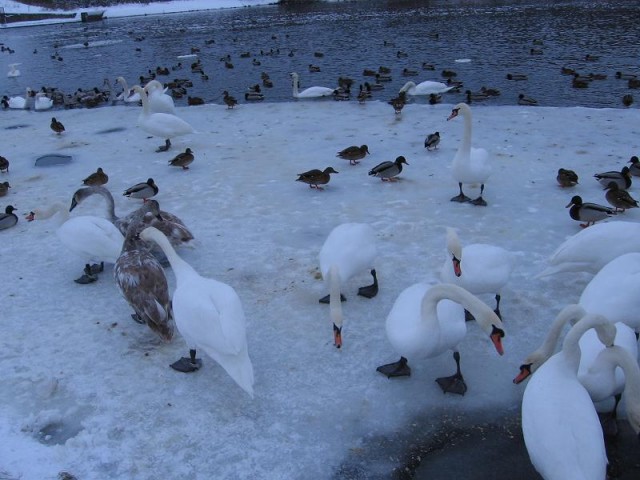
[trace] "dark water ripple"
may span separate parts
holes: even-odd
[[[637,92],[628,88],[627,81],[614,78],[617,71],[640,73],[638,37],[640,32],[640,6],[639,2],[611,1],[456,1],[388,2],[363,0],[358,2],[314,3],[295,7],[267,6],[170,15],[113,19],[91,24],[68,24],[2,30],[2,41],[16,50],[16,54],[0,54],[4,64],[20,62],[22,75],[16,79],[0,75],[0,94],[23,95],[26,87],[56,86],[67,93],[102,85],[105,77],[112,81],[122,74],[131,85],[151,68],[176,66],[179,61],[187,67],[157,79],[165,82],[174,78],[190,78],[194,83],[188,94],[221,104],[222,91],[228,90],[242,102],[247,86],[261,82],[260,74],[267,71],[275,86],[264,91],[267,102],[292,101],[289,72],[299,72],[302,88],[317,85],[335,87],[339,76],[350,76],[357,85],[373,79],[361,76],[364,69],[376,69],[382,65],[391,67],[393,80],[373,96],[384,101],[394,96],[406,81],[442,80],[441,70],[453,69],[466,88],[476,92],[483,86],[501,89],[502,95],[482,103],[494,105],[514,104],[520,92],[537,99],[541,105],[623,108],[622,96]],[[571,87],[571,77],[559,73],[564,65],[584,74],[607,74],[606,80],[595,80],[585,90]],[[203,80],[187,68],[192,59],[180,60],[176,57],[190,53],[191,47],[196,47],[209,80]],[[506,73],[528,74],[527,81],[517,82],[506,80]],[[452,103],[465,99],[463,93],[446,95],[444,101]],[[235,68],[227,69],[219,58],[230,54]],[[401,76],[403,68],[418,70],[418,77]],[[437,66],[435,71],[421,70],[423,61]],[[308,64],[320,65],[321,72],[309,73]],[[56,51],[64,58],[62,62],[49,58]],[[543,49],[542,55],[531,55],[531,47]],[[596,62],[585,61],[586,54],[600,57]],[[456,63],[461,58],[471,58],[471,63]],[[251,58],[240,58],[241,52],[250,52]],[[543,46],[533,45],[534,39],[542,40]],[[398,58],[397,51],[406,52],[407,57]],[[253,59],[261,61],[260,67],[252,64]],[[321,58],[314,56],[315,51],[325,55]],[[186,105],[186,97],[176,103]],[[424,96],[414,100],[425,103]]]

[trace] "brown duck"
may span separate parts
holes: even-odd
[[[50,128],[57,134],[62,134],[65,130],[65,129],[64,125],[60,122],[54,117],[53,117],[50,124]]]
[[[183,169],[189,169],[189,165],[194,161],[194,154],[190,148],[186,148],[185,152],[176,155],[173,159],[169,161],[169,165],[174,166],[180,167]]]
[[[349,161],[351,165],[355,165],[359,163],[359,160],[363,159],[366,155],[370,153],[367,145],[363,145],[359,147],[357,146],[351,146],[344,149],[338,152],[336,156]]]
[[[331,167],[327,167],[324,171],[317,169],[313,169],[303,173],[298,174],[296,181],[300,181],[309,184],[309,188],[315,188],[319,190],[323,190],[324,189],[318,185],[323,185],[327,184],[330,180],[330,173],[339,173]]]
[[[98,167],[97,171],[91,174],[83,180],[83,184],[87,186],[98,186],[106,184],[108,181],[108,176],[101,167]]]

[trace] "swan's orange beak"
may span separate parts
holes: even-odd
[[[504,351],[501,340],[504,336],[504,331],[494,326],[493,325],[493,330],[490,336],[491,340],[493,343],[496,350],[499,355],[503,355]]]
[[[341,329],[341,327],[337,327],[334,323],[333,325],[334,337],[334,344],[337,348],[341,348],[342,344]]]
[[[453,255],[452,261],[453,265],[454,273],[456,277],[460,277],[462,273],[461,271],[460,260],[459,260],[454,256]]]
[[[523,364],[520,368],[520,373],[513,379],[513,383],[515,384],[519,384],[531,375],[531,364]]]

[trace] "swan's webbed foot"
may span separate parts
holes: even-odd
[[[104,271],[104,262],[99,263],[101,264],[94,264],[90,265],[89,269],[91,274],[96,275]]]
[[[487,203],[481,196],[473,200],[470,200],[469,203],[470,203],[477,206],[487,206]]]
[[[411,370],[408,364],[408,360],[404,357],[401,357],[399,361],[393,363],[387,364],[377,367],[377,371],[387,376],[388,378],[404,376],[411,376]]]
[[[132,313],[134,314],[131,314],[131,318],[136,322],[140,324],[146,324],[146,322],[141,316],[136,313]]]
[[[453,353],[453,357],[456,363],[456,372],[454,375],[447,377],[441,377],[436,379],[436,381],[443,391],[445,393],[453,393],[461,395],[464,395],[467,390],[467,387],[462,375],[460,367],[460,356],[459,352],[455,351]]]
[[[319,299],[319,303],[328,304],[330,303],[330,295],[327,295]],[[346,297],[342,294],[340,294],[340,301],[342,302],[346,301]]]
[[[165,145],[163,146],[158,147],[156,150],[156,152],[164,152],[168,151],[171,146],[170,138],[165,140]]]
[[[373,284],[364,287],[360,287],[358,291],[358,295],[367,298],[374,298],[378,293],[379,288],[377,280],[377,277],[375,269],[371,269],[371,274],[373,278]]]
[[[457,373],[453,375],[448,377],[441,377],[436,379],[436,381],[442,389],[444,393],[453,393],[461,395],[464,395],[467,390],[467,387],[461,374]]]
[[[192,349],[190,352],[190,358],[184,357],[170,365],[170,367],[177,371],[184,373],[188,373],[196,371],[202,366],[202,360],[196,358],[196,351]]]
[[[84,270],[84,274],[80,277],[76,279],[74,279],[74,282],[80,284],[87,284],[95,282],[98,279],[96,274],[92,272],[92,266],[88,264],[86,264]]]
[[[451,198],[450,201],[462,203],[470,202],[471,200],[470,198],[465,195],[461,193],[460,194],[456,196]]]

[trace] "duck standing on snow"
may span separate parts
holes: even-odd
[[[140,226],[135,224],[130,226],[124,241],[120,255],[115,262],[114,273],[116,284],[122,295],[135,313],[131,315],[136,322],[147,325],[163,340],[168,342],[172,339],[174,331],[172,320],[171,303],[167,280],[162,266],[139,238]]]
[[[5,209],[5,213],[0,214],[0,230],[8,229],[16,225],[18,221],[17,215],[13,212],[17,210],[11,205],[8,205]]]
[[[356,146],[351,146],[344,149],[338,152],[336,156],[345,160],[349,160],[350,165],[355,165],[359,163],[359,160],[363,159],[366,155],[370,153],[367,145],[361,145],[360,147]]]
[[[318,185],[324,185],[330,182],[330,173],[339,173],[331,167],[327,167],[323,171],[318,169],[314,169],[298,174],[296,181],[300,181],[308,184],[310,188],[315,188],[318,190],[322,190],[324,189]]]
[[[462,202],[468,202],[474,205],[484,206],[488,205],[482,196],[484,191],[485,183],[491,173],[491,167],[489,163],[489,154],[484,148],[471,148],[472,124],[471,108],[465,103],[459,103],[453,109],[447,120],[451,120],[462,114],[464,121],[464,133],[462,141],[453,160],[452,167],[453,178],[458,182],[460,194],[451,199],[451,201]],[[476,199],[472,200],[464,194],[462,188],[463,184],[477,184],[480,183],[480,194]]]
[[[132,198],[143,199],[144,203],[149,198],[153,197],[158,193],[159,189],[152,178],[149,178],[146,182],[142,182],[134,185],[130,187],[124,191],[123,195]]]
[[[606,201],[615,208],[616,212],[620,211],[624,212],[627,208],[638,208],[638,202],[629,194],[627,190],[620,189],[617,183],[613,181],[610,181],[605,194]]]
[[[437,149],[440,142],[440,134],[437,130],[436,132],[429,134],[426,138],[424,143],[424,147],[429,151]]]
[[[50,127],[52,131],[59,135],[64,132],[65,132],[65,128],[63,124],[54,117],[53,117],[50,124]]]
[[[630,174],[633,176],[640,176],[640,161],[636,155],[632,156],[628,163],[632,164],[629,168]]]
[[[9,171],[10,162],[5,157],[1,156],[0,157],[0,173],[8,173]]]
[[[572,187],[578,184],[578,175],[574,171],[569,169],[559,168],[556,178],[559,185],[564,188],[567,187]]]
[[[379,178],[383,181],[395,181],[397,176],[402,172],[403,168],[403,164],[409,165],[404,156],[398,156],[394,162],[388,161],[383,162],[377,165],[371,169],[367,174],[371,176],[375,176]]]
[[[185,152],[176,155],[173,159],[169,161],[169,165],[174,166],[180,167],[184,170],[189,169],[189,165],[194,161],[194,155],[190,148],[186,148]]]
[[[631,187],[632,181],[630,172],[629,167],[625,166],[619,171],[609,171],[595,174],[594,177],[605,189],[608,188],[610,182],[612,181],[616,183],[620,189],[626,190]]]
[[[377,294],[378,288],[377,278],[375,270],[371,270],[377,253],[377,244],[374,230],[370,225],[359,223],[344,223],[336,227],[330,232],[321,249],[319,255],[320,270],[325,283],[329,289],[329,295],[320,299],[320,303],[330,303],[330,317],[333,323],[334,343],[337,348],[342,348],[342,332],[343,318],[341,302],[345,299],[341,292],[341,286],[354,276],[368,269],[374,278],[374,284],[367,287],[362,287],[358,290],[360,295],[371,298]]]
[[[572,197],[571,201],[567,204],[565,208],[570,208],[570,217],[577,221],[586,222],[579,225],[584,228],[585,228],[600,220],[606,219],[607,217],[617,214],[614,209],[601,205],[583,201],[581,197],[576,195]]]
[[[106,184],[108,181],[108,176],[101,167],[98,167],[97,171],[91,174],[83,180],[83,184],[87,186],[100,186]]]
[[[1,183],[0,184],[0,197],[6,196],[8,192],[8,189],[11,188],[10,183],[6,181]]]
[[[177,328],[187,344],[190,356],[182,358],[171,365],[174,370],[187,373],[198,370],[202,362],[197,357],[197,349],[202,350],[224,368],[237,384],[253,397],[253,389],[254,377],[252,364],[248,354],[248,348],[246,336],[246,322],[241,300],[231,286],[213,279],[203,277],[177,254],[165,236],[153,227],[148,227],[140,233],[140,238],[157,243],[168,258],[176,278],[176,288],[172,298],[173,313]]]

